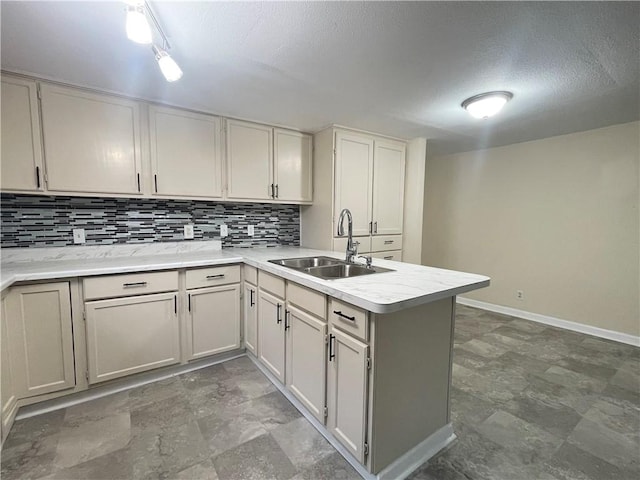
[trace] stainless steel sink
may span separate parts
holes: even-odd
[[[324,256],[319,256],[317,257],[308,257],[296,258],[273,260],[269,260],[269,262],[279,265],[295,269],[303,269],[322,266],[338,265],[344,263],[342,260]]]
[[[306,257],[286,259],[270,260],[268,262],[294,269],[322,279],[336,279],[347,278],[378,273],[388,272],[394,270],[375,266],[367,267],[360,264],[348,263],[342,260],[324,256],[319,256],[315,257]]]
[[[392,271],[393,270],[380,267],[368,267],[357,264],[348,264],[344,263],[339,265],[323,266],[304,269],[304,271],[314,276],[325,279],[335,279],[348,278],[365,275]]]

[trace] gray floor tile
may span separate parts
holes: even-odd
[[[467,368],[476,370],[480,369],[486,365],[491,359],[481,356],[466,349],[460,347],[465,344],[459,344],[454,346],[453,361],[459,365],[463,366]]]
[[[640,391],[640,363],[636,360],[626,360],[619,368],[611,380],[612,385],[628,390],[635,393]]]
[[[335,452],[325,457],[313,465],[303,470],[293,477],[296,480],[361,480],[360,475],[339,453]]]
[[[539,376],[542,378],[550,382],[555,383],[564,387],[578,389],[593,392],[601,392],[606,386],[607,382],[601,379],[599,379],[558,366],[554,365]]]
[[[223,453],[214,458],[213,462],[220,480],[260,480],[271,479],[286,480],[292,478],[296,473],[296,469],[274,439],[268,434],[264,434]]]
[[[205,389],[212,387],[214,388],[223,380],[229,379],[230,375],[221,363],[212,366],[186,373],[180,376],[181,382],[184,388],[189,392]]]
[[[175,376],[139,387],[133,389],[129,391],[129,399],[131,410],[142,406],[152,404],[165,399],[174,397],[177,395],[185,395],[185,390],[183,385],[179,376]]]
[[[251,415],[262,423],[267,430],[269,430],[288,423],[300,417],[301,413],[286,399],[282,393],[276,391],[239,405],[232,410],[245,415]]]
[[[491,358],[496,358],[502,355],[508,351],[508,348],[488,343],[478,339],[474,339],[460,345],[460,348],[471,352],[482,357]]]
[[[462,424],[475,425],[485,420],[495,412],[497,408],[495,404],[482,399],[476,396],[452,386],[451,391],[451,418],[455,427]]]
[[[507,325],[510,327],[526,332],[531,333],[540,333],[544,331],[547,327],[546,325],[517,318],[513,318]]]
[[[551,405],[540,401],[525,394],[520,394],[502,406],[503,409],[517,417],[537,426],[560,438],[565,438],[571,433],[582,417],[575,410],[560,404],[555,404]]]
[[[180,425],[188,423],[195,420],[195,416],[187,399],[186,395],[179,394],[175,396],[166,398],[143,406],[131,409],[131,424],[132,428],[141,430],[151,428],[161,428],[174,425]]]
[[[277,427],[271,430],[271,434],[295,467],[299,469],[303,469],[316,463],[336,451],[321,434],[304,417],[301,417],[288,423]]]
[[[87,402],[75,405],[67,408],[64,417],[64,427],[77,426],[83,423],[99,420],[114,415],[124,413],[128,414],[130,410],[129,403],[129,393],[125,391],[116,393]]]
[[[222,364],[225,370],[232,375],[236,375],[244,373],[252,373],[258,370],[255,364],[246,356],[227,361]]]
[[[125,479],[133,478],[133,470],[129,450],[124,448],[76,465],[71,467],[58,470],[53,473],[42,478],[42,480],[102,480]]]
[[[210,459],[205,461],[184,469],[173,476],[176,480],[217,480],[219,478],[211,460]]]
[[[10,433],[6,440],[3,450],[12,446],[25,442],[32,442],[39,438],[52,435],[58,433],[63,425],[65,413],[65,409],[62,409],[50,412],[20,420],[15,421]]]
[[[34,440],[22,442],[18,444],[10,446],[4,446],[2,450],[2,463],[0,477],[4,480],[8,480],[32,478],[39,478],[50,474],[54,469],[54,462],[58,440],[58,434],[47,436],[42,436]]]
[[[637,480],[639,472],[619,468],[565,441],[555,454],[553,459],[547,464],[546,470],[560,480]]]

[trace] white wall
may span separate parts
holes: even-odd
[[[467,294],[469,298],[633,335],[640,336],[640,159],[640,121],[605,128],[490,149],[427,159],[425,203],[425,218],[422,259],[424,264],[490,275],[491,287]],[[524,292],[524,300],[516,300],[516,289]]]
[[[421,264],[422,252],[423,228],[424,211],[423,213],[424,200],[425,173],[427,146],[427,138],[416,138],[409,141],[407,145],[404,192],[403,244],[402,261],[417,264]]]

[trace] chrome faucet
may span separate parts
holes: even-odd
[[[344,217],[346,216],[348,220],[348,234],[345,258],[345,261],[352,263],[357,255],[357,251],[359,242],[354,242],[352,237],[353,231],[352,215],[349,209],[346,208],[341,211],[338,222],[337,236],[344,236]]]

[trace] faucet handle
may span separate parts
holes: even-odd
[[[365,255],[361,255],[357,257],[360,258],[364,258],[366,261],[366,266],[367,268],[371,268],[372,266],[372,258],[369,254],[369,256]]]
[[[358,241],[352,241],[353,251],[353,255],[356,256],[358,255],[358,248],[360,244],[360,242]]]

